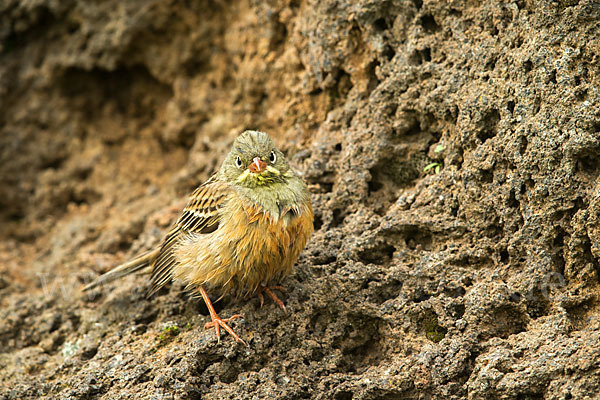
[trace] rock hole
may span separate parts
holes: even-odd
[[[8,28],[6,33],[9,33],[2,43],[3,50],[0,54],[7,54],[20,49],[25,46],[28,42],[32,42],[47,35],[52,31],[51,28],[57,21],[56,17],[51,12],[47,7],[41,6],[37,7],[32,7],[28,12],[28,17],[29,23],[26,29],[20,32],[15,32]]]
[[[420,22],[420,23],[423,27],[425,31],[431,34],[432,33],[438,32],[441,28],[440,27],[435,20],[433,16],[429,14],[426,14],[421,17]]]
[[[522,297],[521,293],[515,292],[509,296],[509,300],[513,302],[518,303],[521,301]]]
[[[547,288],[543,288],[542,290],[537,289],[530,292],[526,294],[525,300],[525,304],[527,313],[532,319],[536,319],[547,315],[550,313],[551,305],[548,299],[547,300],[548,293],[545,292]]]
[[[425,48],[421,50],[416,50],[409,56],[408,61],[409,64],[414,66],[423,64],[423,63],[431,61],[431,52],[430,48]]]
[[[465,312],[465,305],[461,303],[458,303],[452,306],[452,316],[457,319],[459,319],[463,317]]]
[[[485,170],[480,170],[479,173],[480,177],[480,181],[483,183],[489,184],[493,183],[493,174],[491,171]]]
[[[520,210],[520,203],[516,198],[516,196],[514,190],[511,190],[509,193],[508,201],[507,202],[507,206],[511,208],[516,208],[514,209]]]
[[[359,252],[358,255],[359,260],[366,264],[385,265],[389,263],[393,259],[393,255],[396,250],[396,248],[390,244],[383,242],[381,242],[373,246],[368,247]]]
[[[579,301],[575,304],[566,307],[568,317],[570,324],[570,331],[580,331],[584,329],[595,320],[598,313],[598,303],[592,299],[581,301]]]
[[[554,248],[562,248],[564,245],[564,239],[566,235],[565,231],[562,227],[558,226],[556,230],[556,234],[555,234],[553,239],[552,244]]]
[[[502,249],[500,252],[499,256],[500,258],[500,262],[504,264],[508,263],[509,259],[509,253],[506,249]]]
[[[576,97],[578,101],[585,101],[588,95],[588,93],[587,89],[583,88],[578,88],[575,92]]]
[[[342,100],[346,98],[353,86],[350,75],[345,71],[341,69],[337,71],[336,85],[331,91],[332,97],[336,100]]]
[[[43,154],[40,160],[40,169],[59,169],[68,158],[66,153],[59,153],[55,154]]]
[[[526,151],[527,151],[528,141],[526,136],[522,136],[520,137],[519,138],[519,154],[521,155],[525,155]]]
[[[422,293],[413,299],[414,302],[416,303],[420,303],[428,300],[432,297],[430,294],[426,293]]]
[[[497,125],[500,120],[500,114],[498,110],[494,108],[485,115],[483,119],[483,127],[476,136],[482,141],[480,142],[485,143],[488,139],[492,138],[496,135],[497,131]]]
[[[227,360],[222,363],[226,370],[220,374],[219,380],[227,384],[231,384],[237,380],[239,374],[242,370],[238,364],[234,364],[231,360]]]
[[[321,228],[323,224],[323,221],[321,215],[316,215],[315,214],[313,223],[314,229],[315,231],[319,231]]]
[[[344,390],[337,392],[334,395],[334,399],[337,400],[352,400],[353,398],[354,397],[352,392]]]
[[[541,100],[540,98],[536,96],[534,100],[533,109],[532,111],[534,115],[535,114],[539,113],[539,112],[541,108]]]
[[[345,215],[344,214],[341,209],[334,209],[333,212],[333,216],[332,220],[331,227],[335,227],[339,226],[343,223]]]
[[[405,229],[402,235],[404,238],[405,243],[408,248],[412,250],[419,248],[426,251],[430,250],[432,241],[432,235],[428,232],[420,230],[416,227],[410,227]]]
[[[86,361],[91,359],[97,354],[98,348],[97,346],[92,346],[92,347],[85,349],[80,353],[80,357],[82,361]]]
[[[368,183],[369,195],[370,201],[374,203],[373,208],[378,215],[384,215],[388,208],[397,198],[397,191],[401,188],[413,184],[414,181],[419,178],[422,168],[418,156],[408,157],[398,154],[385,154],[369,171],[371,175],[371,179]]]
[[[273,24],[272,35],[270,39],[269,47],[271,51],[275,50],[285,43],[288,33],[287,28],[284,24],[277,20]]]
[[[145,325],[149,324],[153,322],[157,319],[158,313],[158,309],[157,309],[150,307],[143,307],[141,311],[138,315],[135,316],[134,321],[137,324]]]
[[[445,287],[443,291],[447,296],[454,298],[463,297],[466,292],[465,288],[461,286],[457,286],[459,287]]]
[[[337,261],[337,257],[335,253],[330,253],[330,250],[320,251],[322,250],[316,250],[311,254],[312,262],[315,265],[327,265],[333,263]]]
[[[376,60],[368,64],[367,69],[368,84],[367,85],[367,94],[369,94],[378,86],[380,82],[378,78],[377,79],[376,68],[381,64]]]
[[[321,193],[331,193],[333,189],[333,183],[331,182],[319,182],[318,185],[319,183]]]
[[[512,113],[510,114],[514,113],[515,106],[515,102],[511,100],[509,101],[508,101],[507,105],[507,109]]]
[[[373,291],[369,296],[370,300],[377,304],[382,304],[387,301],[394,298],[398,297],[402,289],[403,285],[401,281],[394,279],[392,280],[376,286],[369,288]]]
[[[486,340],[495,337],[499,337],[505,339],[512,335],[525,331],[528,319],[527,315],[520,310],[518,305],[511,302],[503,304],[496,308],[488,311],[485,321],[481,321],[479,336],[481,340]]]
[[[503,232],[503,228],[502,226],[495,223],[492,223],[485,228],[483,233],[486,237],[491,238],[498,238]]]
[[[584,175],[588,175],[592,178],[595,178],[598,174],[598,170],[600,166],[600,155],[595,150],[591,150],[580,155],[578,157],[575,170],[576,172]]]
[[[454,217],[458,217],[459,205],[457,204],[452,204],[450,208],[450,215]]]
[[[347,328],[341,340],[340,346],[343,354],[345,372],[360,373],[364,372],[368,367],[378,366],[385,357],[381,334],[382,324],[380,320],[369,315],[360,314],[349,315],[346,324]]]
[[[430,48],[427,47],[422,50],[422,54],[423,60],[427,62],[431,61],[431,52]]]
[[[373,27],[378,31],[385,31],[389,29],[389,25],[385,18],[377,18],[373,23]]]
[[[395,50],[389,45],[385,45],[382,55],[389,61],[390,61],[394,58],[395,54]]]
[[[516,399],[517,400],[543,400],[545,397],[543,392],[532,392],[528,390],[527,393],[518,393]]]
[[[444,120],[453,124],[456,124],[458,116],[459,110],[458,112],[458,107],[454,106],[450,106],[444,113]]]
[[[81,26],[79,22],[73,20],[69,20],[65,25],[66,29],[68,34],[72,34],[76,32],[80,29]]]
[[[371,193],[376,192],[383,188],[383,184],[381,182],[372,179],[368,184],[368,189],[370,194]]]
[[[490,71],[494,70],[494,69],[496,65],[497,59],[494,57],[493,57],[485,64],[484,69]]]

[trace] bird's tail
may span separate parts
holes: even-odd
[[[99,277],[94,281],[84,287],[82,291],[88,291],[100,285],[106,284],[130,274],[147,269],[149,270],[146,272],[151,272],[150,269],[160,250],[157,249],[146,253],[132,260],[118,266],[107,272]]]

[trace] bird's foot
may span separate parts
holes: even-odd
[[[271,287],[264,286],[260,286],[257,291],[257,295],[260,302],[260,306],[262,307],[264,303],[264,299],[263,292],[267,294],[275,303],[279,305],[282,310],[287,313],[286,307],[282,301],[273,293],[271,289],[277,290],[285,292],[285,288],[281,286],[269,286]]]
[[[212,321],[205,324],[204,329],[213,328],[214,326],[218,342],[220,342],[220,329],[221,327],[234,337],[237,342],[242,344],[247,345],[233,330],[227,323],[235,319],[239,318],[243,318],[241,315],[237,314],[225,319],[220,318],[216,312],[204,287],[200,286],[199,290],[202,296],[209,311]]]
[[[227,331],[228,333],[232,335],[236,342],[241,343],[247,345],[233,330],[228,324],[232,320],[240,318],[243,318],[243,316],[238,314],[231,316],[232,317],[222,319],[215,313],[213,316],[211,312],[212,321],[205,324],[204,329],[215,328],[215,330],[218,342],[220,342],[220,329],[221,327]]]

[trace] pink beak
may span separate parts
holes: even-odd
[[[266,170],[267,166],[267,164],[258,157],[255,157],[252,163],[248,166],[248,170],[253,173],[261,173]]]

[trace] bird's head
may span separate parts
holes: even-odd
[[[290,170],[289,165],[282,152],[277,149],[271,139],[266,133],[248,130],[242,133],[234,142],[231,150],[224,161],[220,169],[220,175],[228,182],[234,185],[248,188],[267,187],[278,182],[285,182],[287,173]]]

